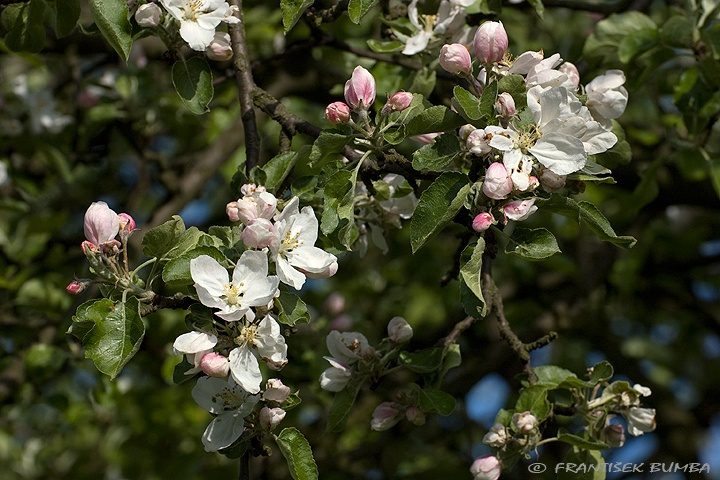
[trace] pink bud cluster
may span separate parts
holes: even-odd
[[[108,207],[107,203],[100,201],[92,203],[85,213],[84,220],[84,231],[86,239],[82,246],[84,252],[93,252],[98,250],[109,251],[119,246],[119,242],[115,239],[119,234],[123,243],[136,229],[136,224],[133,218],[127,213],[122,213],[118,214]]]

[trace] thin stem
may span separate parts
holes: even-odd
[[[239,480],[250,480],[250,455],[247,450],[240,458],[239,476]]]
[[[260,139],[253,106],[253,90],[255,85],[250,64],[246,41],[242,5],[242,0],[230,0],[230,5],[238,8],[234,15],[240,19],[239,23],[229,25],[229,30],[234,58],[234,64],[236,71],[236,79],[241,110],[241,116],[244,129],[246,152],[246,173],[249,174],[250,170],[259,164],[260,150]]]

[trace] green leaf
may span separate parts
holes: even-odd
[[[408,136],[419,135],[429,133],[444,132],[456,129],[466,123],[462,117],[445,106],[432,106],[415,116],[408,122],[406,127]]]
[[[528,2],[532,7],[540,18],[542,19],[544,15],[544,6],[541,0],[528,0]]]
[[[431,373],[436,371],[441,367],[445,352],[443,348],[433,348],[415,352],[410,352],[404,351],[399,354],[399,363],[414,372],[419,373]]]
[[[336,172],[327,182],[325,188],[324,210],[321,219],[321,229],[326,236],[338,229],[338,241],[349,250],[359,234],[354,219],[355,186],[359,170],[363,162],[359,162],[352,172],[342,171]]]
[[[186,372],[195,368],[195,365],[188,362],[186,357],[184,354],[180,363],[176,364],[173,371],[173,375],[172,379],[174,384],[181,384],[193,379],[197,376],[194,374],[186,374]]]
[[[132,38],[132,30],[129,18],[129,12],[126,0],[88,0],[90,8],[96,24],[98,28],[108,42],[121,57],[124,61],[128,60],[133,41]]]
[[[692,19],[684,15],[673,15],[660,27],[660,41],[671,47],[682,48],[693,48],[693,43],[694,23]]]
[[[596,440],[589,439],[576,435],[564,432],[559,433],[557,437],[559,441],[578,447],[582,449],[591,450],[600,450],[609,449],[608,445],[603,442]]]
[[[414,152],[412,166],[417,170],[423,170],[440,171],[453,161],[461,151],[460,143],[457,136],[453,133],[445,133],[436,138],[434,143],[423,146]]]
[[[201,115],[209,110],[208,106],[213,97],[214,93],[212,74],[211,68],[206,60],[201,57],[193,57],[188,60],[179,60],[172,66],[172,78],[173,84],[178,94],[183,102],[191,112],[197,115]]]
[[[296,325],[298,322],[303,323],[309,323],[310,317],[305,302],[296,295],[282,290],[278,298],[277,296],[274,301],[275,305],[279,310],[278,321],[282,324],[292,326]]]
[[[631,62],[634,58],[656,46],[658,41],[659,35],[657,28],[655,27],[635,31],[628,35],[620,42],[618,50],[618,56],[621,62],[627,64]]]
[[[402,42],[397,40],[393,41],[382,41],[374,39],[369,39],[367,42],[369,48],[373,51],[377,53],[393,53],[402,51],[406,45]]]
[[[311,448],[308,442],[301,432],[293,427],[289,427],[282,430],[280,434],[274,437],[280,449],[288,464],[291,475],[294,480],[309,480],[318,479],[318,469],[313,456]]]
[[[487,306],[482,291],[482,259],[485,248],[485,242],[483,238],[478,238],[476,243],[471,243],[465,247],[461,255],[460,262],[460,277],[464,285],[471,291],[479,305],[476,312],[465,312],[477,319],[477,316],[484,317],[487,312]]]
[[[289,32],[298,21],[307,8],[313,4],[315,0],[281,0],[280,5],[281,6],[282,20],[285,33]]]
[[[460,348],[457,343],[453,343],[446,348],[442,364],[438,381],[439,385],[447,372],[451,369],[461,365],[462,359]]]
[[[544,228],[530,229],[517,227],[513,232],[512,236],[505,249],[506,254],[515,255],[528,260],[541,260],[560,252],[556,239],[552,233]]]
[[[472,121],[480,120],[483,116],[480,99],[469,91],[459,86],[455,86],[453,90],[454,96],[451,103],[455,106],[456,110]]]
[[[543,386],[549,389],[554,389],[563,383],[570,379],[577,379],[577,376],[573,372],[554,365],[548,365],[544,366],[532,368],[537,378],[537,385]]]
[[[16,52],[23,52],[38,53],[44,48],[46,36],[43,20],[46,4],[41,0],[31,0],[30,2],[18,4],[12,4],[7,6],[3,9],[1,18],[2,24],[8,31],[4,38],[5,46],[9,49]]]
[[[185,226],[181,217],[175,215],[171,219],[160,225],[149,230],[144,236],[142,240],[143,253],[149,257],[156,257],[160,260],[167,260],[179,256],[195,247],[201,236],[201,232],[195,227],[185,230]]]
[[[548,199],[538,199],[536,203],[545,210],[550,212],[559,214],[572,219],[581,224],[587,225],[598,237],[601,241],[606,241],[623,248],[630,248],[635,245],[636,239],[630,236],[617,236],[609,222],[599,210],[592,204],[586,201],[578,202],[568,197],[564,197],[557,195],[553,195]]]
[[[282,402],[281,406],[283,410],[288,411],[300,405],[302,401],[299,395],[299,392],[295,391],[297,392],[292,393]]]
[[[370,10],[377,2],[377,0],[350,0],[348,6],[348,12],[350,20],[354,23],[359,24],[362,17],[366,15]]]
[[[328,413],[328,420],[326,430],[329,432],[339,432],[343,430],[345,426],[346,420],[359,392],[366,380],[365,378],[355,376],[344,389],[336,393]]]
[[[527,100],[525,79],[522,75],[514,74],[503,76],[498,82],[498,92],[507,92],[512,96],[516,106],[516,109],[519,111],[527,106]]]
[[[194,304],[190,306],[189,311],[185,317],[185,323],[189,330],[196,330],[212,334],[216,334],[214,322],[214,311],[208,307],[200,304]]]
[[[415,392],[417,393],[419,406],[426,413],[437,413],[444,416],[449,415],[454,410],[456,403],[455,397],[441,390],[430,388],[422,388],[414,383],[410,385]]]
[[[483,89],[480,100],[480,113],[482,114],[482,118],[487,119],[494,119],[495,115],[495,111],[494,106],[497,101],[498,91],[498,84],[494,80]]]
[[[541,385],[533,385],[523,389],[516,403],[514,410],[519,413],[529,411],[537,418],[538,422],[541,422],[547,418],[551,410],[547,397],[548,389]]]
[[[275,192],[280,186],[292,169],[301,153],[293,152],[281,153],[274,157],[261,167],[253,170],[253,172],[260,171],[264,173],[264,178],[262,182],[258,181],[254,182],[262,185],[271,192]],[[256,180],[251,172],[251,178]]]
[[[470,189],[468,176],[458,172],[445,172],[432,183],[421,195],[410,225],[410,239],[413,253],[417,252],[431,237],[435,235],[453,219],[463,206],[466,197]]]
[[[411,84],[407,91],[422,95],[423,97],[427,97],[431,95],[436,85],[437,74],[435,69],[426,66],[416,72],[414,76]]]
[[[190,285],[194,283],[190,270],[190,264],[191,260],[202,255],[206,255],[210,256],[221,263],[227,260],[223,254],[216,247],[200,246],[184,253],[174,258],[167,263],[163,269],[162,274],[162,278],[164,282],[173,284],[173,286]]]
[[[557,480],[605,480],[606,476],[606,464],[600,452],[596,450],[585,450],[576,446],[565,455],[562,463],[557,465],[563,467],[557,469]]]
[[[80,0],[48,0],[48,6],[53,10],[55,30],[58,38],[64,37],[70,34],[75,28],[79,19],[81,9],[80,4]]]
[[[339,154],[350,140],[350,137],[346,134],[335,131],[322,131],[311,147],[309,167],[314,167],[331,155],[335,154]]]
[[[92,359],[99,371],[114,378],[138,350],[144,336],[145,328],[139,312],[139,304],[136,298],[131,298],[126,302],[113,302],[108,299],[99,300],[82,312],[86,318],[95,324],[91,330],[87,332],[82,341],[85,352],[85,357]]]
[[[610,380],[614,374],[614,370],[611,364],[606,361],[602,361],[592,367],[592,373],[590,378],[590,382],[592,385],[596,385],[600,383],[606,382]]]
[[[95,323],[91,317],[92,313],[92,308],[98,300],[91,300],[86,302],[85,302],[78,307],[75,314],[72,318],[72,324],[67,332],[82,340],[85,336],[95,325]]]

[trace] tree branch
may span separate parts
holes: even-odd
[[[253,107],[253,90],[255,85],[252,74],[246,42],[242,4],[242,0],[230,0],[230,5],[238,8],[234,15],[241,20],[238,24],[229,24],[229,30],[234,58],[235,74],[241,110],[241,115],[244,131],[246,151],[246,173],[249,174],[250,170],[259,164],[260,148],[260,139]]]

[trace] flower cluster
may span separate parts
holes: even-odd
[[[537,210],[535,203],[538,189],[554,192],[563,188],[568,179],[591,179],[610,172],[593,161],[592,156],[605,152],[616,144],[617,138],[612,131],[612,120],[622,115],[627,103],[627,92],[624,88],[625,77],[621,71],[611,70],[582,87],[577,68],[556,54],[546,58],[542,52],[526,52],[514,58],[507,52],[508,38],[501,22],[485,22],[477,29],[471,47],[479,68],[475,76],[470,51],[464,44],[444,45],[439,60],[443,68],[470,81],[471,87],[478,93],[510,75],[523,80],[524,93],[499,91],[494,106],[495,115],[484,126],[467,125],[459,130],[467,152],[483,163],[484,173],[480,188],[486,198],[472,225],[476,231],[484,231],[501,217],[504,222],[525,220]]]

